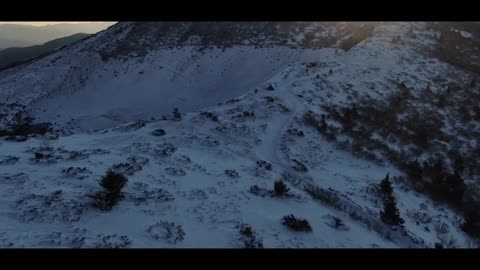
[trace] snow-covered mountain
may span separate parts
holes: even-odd
[[[37,61],[8,70],[0,74],[0,97],[7,103],[18,103],[28,106],[31,113],[40,122],[49,122],[82,130],[101,129],[134,120],[160,116],[176,107],[185,112],[197,110],[235,97],[260,85],[263,81],[291,65],[311,58],[319,50],[310,50],[330,46],[347,38],[357,29],[372,29],[371,24],[352,26],[344,24],[318,23],[212,23],[205,22],[185,23],[176,22],[158,23],[138,23],[119,23],[88,39]]]
[[[37,123],[48,122],[72,135],[49,136],[27,135],[27,140],[0,140],[0,185],[1,199],[0,246],[7,247],[413,247],[477,247],[475,238],[463,231],[465,204],[457,200],[457,187],[467,186],[468,193],[461,190],[462,197],[475,198],[475,187],[478,181],[478,138],[480,134],[477,73],[435,56],[442,48],[441,31],[423,23],[173,23],[120,23],[96,35],[36,61],[0,73],[0,96],[4,101],[2,120],[5,125],[31,115]],[[103,188],[98,184],[109,168],[129,178],[120,200],[110,211],[101,211],[92,205],[94,194]],[[378,184],[389,173],[399,213],[405,222],[403,227],[387,225],[380,216],[383,206]],[[424,166],[420,179],[413,177],[410,164],[413,159],[423,164],[441,158],[447,183],[455,175],[463,180],[440,198],[438,189],[443,187]],[[308,221],[312,231],[297,231],[284,225],[290,214]],[[281,196],[273,191],[277,180],[283,181],[290,190]],[[465,30],[451,29],[470,42],[476,42],[476,35]],[[465,159],[461,171],[455,157],[459,155]],[[30,129],[17,128],[24,135]],[[178,106],[180,114],[170,114]]]

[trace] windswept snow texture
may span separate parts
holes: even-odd
[[[0,95],[12,102],[17,96],[34,101],[33,114],[43,121],[67,121],[74,117],[75,124],[87,129],[110,128],[88,133],[79,133],[50,140],[39,137],[22,142],[0,141],[0,247],[123,248],[136,247],[209,248],[214,247],[245,248],[250,240],[257,247],[274,248],[348,247],[377,248],[433,248],[437,242],[447,247],[470,247],[475,242],[459,229],[463,217],[447,206],[434,202],[428,197],[415,191],[399,179],[406,176],[386,160],[382,163],[364,160],[340,149],[302,121],[302,117],[308,110],[321,115],[323,104],[343,105],[362,95],[382,100],[400,77],[415,90],[422,88],[437,75],[450,74],[452,67],[435,59],[429,59],[420,52],[423,46],[433,41],[423,31],[423,24],[395,23],[376,27],[373,35],[345,51],[332,48],[313,48],[301,50],[286,47],[254,48],[235,46],[224,50],[212,48],[198,54],[190,46],[164,49],[145,54],[145,58],[111,58],[105,63],[99,55],[82,57],[82,52],[97,39],[105,38],[109,31],[119,31],[118,39],[132,25],[124,24],[90,38],[91,42],[77,45],[78,55],[53,54],[14,73],[0,73]],[[93,195],[102,189],[99,184],[102,177],[111,168],[129,177],[121,198],[111,211],[100,211],[93,206]],[[405,220],[405,229],[387,226],[380,220],[381,200],[372,190],[388,172],[391,176],[400,214]],[[129,123],[118,126],[144,114],[170,113],[173,107],[181,107],[182,118]],[[282,224],[283,217],[293,214],[297,218],[309,220],[312,232],[294,231]],[[290,196],[274,197],[271,192],[277,179],[287,184]],[[458,70],[456,80],[468,80],[472,75]],[[390,41],[399,34],[406,44],[400,47]],[[413,24],[418,38],[410,39],[405,35]],[[76,68],[70,65],[75,58],[83,59],[85,63],[76,62]],[[307,190],[317,190],[317,195],[312,197]],[[246,226],[251,226],[252,233],[245,233]],[[338,218],[344,225],[335,227]]]

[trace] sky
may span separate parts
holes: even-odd
[[[95,23],[93,22],[80,22],[70,21],[62,22],[58,21],[54,22],[42,21],[36,21],[28,22],[24,21],[20,22],[14,22],[10,21],[6,22],[1,22],[0,20],[0,24],[18,24],[27,25],[40,26],[56,24],[69,23],[76,23],[74,24],[83,23]]]

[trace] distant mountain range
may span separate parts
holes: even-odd
[[[40,56],[45,55],[54,51],[91,35],[89,34],[79,33],[70,36],[64,37],[50,41],[44,44],[27,47],[16,47],[0,50],[0,69],[35,58]]]
[[[32,43],[22,41],[14,40],[6,38],[0,38],[0,50],[2,50],[9,47],[23,47],[35,45]]]
[[[65,24],[61,24],[42,26],[19,25],[13,24],[0,24],[0,49],[4,49],[10,47],[24,47],[42,44],[55,39],[79,33],[83,33],[92,34],[101,31],[114,24],[111,22],[102,22],[100,23]]]

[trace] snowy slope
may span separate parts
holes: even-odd
[[[19,103],[29,107],[29,112],[39,122],[49,122],[59,127],[81,131],[99,129],[134,120],[160,116],[176,107],[185,112],[194,111],[206,106],[210,106],[245,93],[289,65],[305,59],[305,48],[319,48],[341,40],[353,30],[340,24],[343,30],[336,32],[336,24],[322,23],[192,23],[132,23],[126,22],[117,24],[85,40],[37,61],[0,72],[0,98],[6,103]],[[318,38],[313,33],[324,34]]]
[[[242,247],[236,239],[238,231],[235,226],[241,222],[249,223],[261,237],[265,247],[371,247],[375,244],[384,247],[394,247],[394,244],[371,232],[366,227],[349,220],[348,216],[313,201],[301,190],[291,188],[295,198],[281,199],[259,197],[248,192],[250,185],[273,188],[273,180],[280,179],[284,168],[273,162],[273,170],[269,172],[255,167],[255,160],[275,156],[271,149],[258,154],[253,150],[254,145],[261,149],[273,139],[269,135],[278,131],[274,125],[262,132],[261,127],[271,120],[282,120],[284,114],[272,107],[256,111],[256,120],[230,119],[246,108],[261,108],[263,94],[247,96],[237,104],[210,111],[216,114],[225,109],[217,124],[196,114],[189,114],[180,122],[161,121],[133,131],[122,132],[114,131],[89,135],[74,135],[51,142],[44,142],[34,139],[24,143],[1,145],[1,151],[20,158],[16,163],[3,168],[2,179],[4,207],[2,215],[5,219],[2,223],[2,240],[6,243],[13,242],[13,246],[70,247],[75,245],[70,240],[75,237],[87,237],[82,247],[95,247],[99,241],[97,234],[109,235],[113,234],[126,235],[132,242],[131,247]],[[103,213],[88,206],[89,199],[86,195],[98,189],[98,180],[112,164],[124,162],[131,155],[146,157],[150,161],[131,177],[125,190],[127,197],[110,213]],[[29,159],[34,155],[27,149],[46,144],[54,148],[56,153],[61,153],[60,149],[71,151],[83,151],[91,149],[105,149],[109,153],[93,154],[84,160],[70,161],[62,159],[53,164],[34,164]],[[155,240],[145,230],[160,220],[168,220],[182,225],[186,233],[185,240],[176,244]],[[291,213],[308,219],[314,228],[313,234],[293,233],[281,225],[281,218]],[[16,203],[18,199],[27,198],[32,194],[47,195],[59,189],[63,190],[61,200],[44,209],[34,201],[27,203]],[[160,188],[171,194],[175,200],[167,201],[149,199],[136,206],[134,196],[141,196],[144,190],[152,191]],[[67,178],[59,172],[71,166],[89,169],[85,179]],[[339,216],[347,222],[350,230],[337,232],[326,224],[331,221],[327,215]],[[176,149],[170,157],[156,154],[166,144],[172,144]],[[156,128],[163,128],[168,133],[163,137],[154,137],[149,133]],[[182,169],[187,175],[181,176],[171,176],[166,168]],[[241,175],[237,178],[231,178],[223,173],[227,169],[235,169]],[[73,205],[81,211],[66,210]],[[17,176],[20,171],[26,176]],[[65,205],[68,200],[72,205]],[[34,206],[41,209],[32,210]]]
[[[430,83],[433,90],[442,87],[433,78],[447,74],[456,81],[469,81],[473,75],[421,54],[421,47],[432,42],[422,24],[415,24],[419,38],[410,40],[406,34],[411,24],[403,23],[376,27],[374,35],[346,51],[329,48],[306,49],[301,52],[284,47],[252,49],[235,46],[222,53],[213,48],[210,54],[196,55],[190,47],[152,53],[134,67],[134,61],[109,60],[108,70],[103,73],[92,64],[89,68],[98,70],[92,74],[104,76],[115,68],[126,71],[113,80],[89,79],[86,85],[68,95],[43,92],[42,84],[57,84],[49,72],[37,69],[29,75],[24,71],[2,75],[2,79],[37,102],[34,115],[43,120],[61,115],[59,119],[79,118],[90,128],[114,127],[89,133],[80,133],[52,140],[38,136],[23,142],[0,141],[0,247],[242,247],[238,225],[249,224],[265,247],[331,247],[432,248],[436,242],[449,247],[473,247],[475,241],[459,229],[462,215],[445,205],[432,201],[429,197],[416,191],[400,180],[405,174],[386,159],[381,162],[370,161],[343,150],[303,122],[302,117],[308,111],[318,114],[324,113],[323,105],[341,106],[366,95],[381,102],[392,92],[398,77],[417,92]],[[91,195],[100,190],[99,181],[110,167],[127,162],[132,165],[124,170],[128,179],[123,198],[111,211],[103,212],[93,207]],[[405,220],[405,229],[392,228],[382,223],[379,214],[382,206],[373,189],[388,172],[392,178],[400,214]],[[157,119],[148,123],[138,122],[116,125],[133,119],[122,118],[135,112],[149,113],[159,104],[157,113],[168,113],[177,105],[185,113],[181,121]],[[182,225],[185,236],[176,242],[166,239],[156,225],[160,220]],[[313,232],[294,232],[282,224],[282,217],[290,214],[309,220]],[[267,193],[280,178],[290,187],[291,198],[272,197]],[[160,77],[162,85],[175,89],[149,103],[156,88],[150,83]],[[329,197],[329,201],[315,200],[307,190],[318,189]],[[14,80],[19,73],[37,81],[38,88],[28,90],[29,80]],[[406,44],[402,47],[390,41],[399,34]],[[260,59],[267,56],[281,58],[277,65]],[[334,217],[340,218],[347,226],[333,228]],[[101,124],[90,126],[101,114],[109,114]],[[307,171],[296,170],[294,160],[306,165]],[[262,160],[271,164],[271,171],[257,164]],[[151,133],[162,128],[167,134],[158,137]],[[109,107],[111,98],[123,106]],[[239,176],[229,176],[225,170],[235,170]],[[128,95],[130,87],[142,94]],[[195,61],[187,60],[192,54],[199,56]],[[111,113],[128,105],[127,111]],[[35,158],[35,152],[44,154],[43,158]],[[258,186],[258,192],[251,192],[252,186]],[[216,55],[215,66],[209,57]],[[53,110],[41,113],[41,107]],[[183,98],[181,106],[174,102]],[[293,129],[304,132],[301,137]],[[43,64],[36,61],[30,67]],[[228,69],[222,76],[222,68]]]

